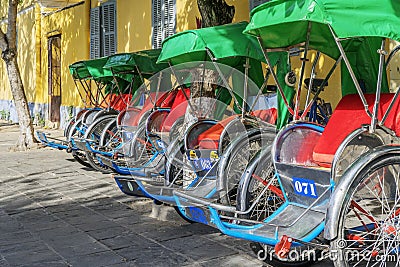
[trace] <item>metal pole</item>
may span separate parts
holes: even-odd
[[[280,93],[285,104],[289,112],[293,115],[294,113],[293,109],[291,108],[285,95],[282,87],[278,80],[278,79],[268,56],[262,45],[261,39],[259,35],[257,38],[262,51],[265,59],[271,71],[272,76],[276,85],[277,85],[279,93]]]
[[[380,59],[379,66],[377,81],[376,94],[374,106],[373,111],[373,115],[371,119],[371,126],[369,130],[371,133],[375,131],[377,123],[380,99],[381,90],[382,86],[382,78],[385,61],[385,57],[387,54],[385,50],[385,38],[383,38],[381,44],[381,48],[377,51],[380,55]]]
[[[230,94],[235,103],[235,104],[239,109],[241,108],[235,96],[232,92],[233,92],[233,90],[230,86],[222,72],[216,62],[215,59],[209,50],[208,49],[206,50],[209,56],[212,60],[213,61],[211,61],[216,69],[222,80],[225,87],[226,89],[227,87],[228,91]]]
[[[245,68],[244,86],[243,92],[242,109],[242,117],[243,119],[246,111],[247,98],[248,82],[248,71],[250,67],[249,63],[249,59],[250,58],[246,57],[246,62],[244,66]]]
[[[352,79],[354,84],[355,84],[357,91],[363,104],[364,108],[366,112],[369,117],[372,117],[372,115],[368,108],[368,104],[363,93],[358,81],[353,71],[349,61],[342,46],[340,42],[340,40],[335,34],[331,26],[328,23],[328,26],[336,43],[345,63],[348,70]]]
[[[294,120],[297,120],[298,118],[299,111],[300,105],[300,101],[301,91],[303,80],[305,69],[306,62],[307,60],[307,56],[309,45],[311,29],[311,25],[313,25],[309,22],[308,21],[308,26],[306,40],[304,53],[303,54],[303,58],[301,58],[302,62],[301,67],[300,80],[299,78],[298,86],[296,94],[295,108],[294,111]]]
[[[339,56],[339,57],[334,64],[327,75],[324,80],[321,84],[313,98],[308,104],[304,110],[304,111],[300,119],[304,119],[305,117],[312,105],[316,100],[319,95],[319,94],[323,89],[333,73],[336,68],[342,59],[342,56]]]
[[[313,63],[310,76],[310,80],[309,82],[307,95],[305,105],[306,107],[308,104],[310,95],[313,85],[314,80],[316,76],[315,71],[316,65],[319,60],[320,56],[320,52],[319,50],[316,54],[316,56]]]
[[[252,106],[251,106],[249,111],[252,111],[264,89],[267,85],[269,76],[270,74],[270,70],[268,67],[268,70],[266,72],[265,79],[261,87],[258,92],[254,102],[252,104]]]
[[[194,114],[196,111],[192,105],[189,98],[186,93],[185,90],[182,90],[183,94],[187,101],[190,109],[191,109]],[[180,83],[178,79],[179,79],[174,70],[171,63],[170,62],[169,60],[168,63],[170,67],[171,71],[176,78],[178,82],[178,85],[181,87],[183,87]]]

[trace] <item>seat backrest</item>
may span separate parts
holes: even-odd
[[[277,109],[275,108],[268,108],[270,109],[256,110],[252,111],[251,114],[252,115],[259,118],[263,121],[273,124],[275,124],[277,119]]]
[[[199,135],[197,141],[198,139],[198,145],[200,149],[216,149],[219,147],[219,143],[221,135],[227,125],[233,120],[238,117],[238,115],[234,115],[220,121]]]
[[[358,94],[345,95],[338,104],[329,120],[321,137],[318,141],[314,148],[313,155],[313,160],[319,165],[325,167],[330,167],[336,152],[340,145],[349,134],[360,127],[364,124],[368,124],[371,122],[371,118],[367,114],[360,98]],[[381,119],[386,108],[389,104],[394,94],[386,93],[387,94],[382,94],[378,111],[378,119]],[[370,110],[372,113],[375,99],[375,94],[364,94]]]
[[[153,101],[155,101],[156,93],[153,92],[149,94],[149,95],[146,99],[143,106],[140,110],[137,108],[133,107],[129,107],[122,117],[122,114],[119,120],[119,125],[124,124],[122,125],[129,126],[137,126],[141,118],[147,111],[151,109],[154,105]],[[158,96],[163,98],[163,95]]]
[[[171,106],[171,110],[169,114],[165,119],[163,123],[162,131],[166,132],[170,132],[171,128],[177,119],[181,117],[186,113],[188,104],[187,100],[185,96],[190,97],[190,91],[189,87],[184,89],[185,95],[182,90],[179,90],[176,94],[173,102]]]
[[[110,107],[116,110],[121,111],[125,109],[126,109],[127,105],[130,103],[132,96],[131,94],[123,94],[121,95],[114,96],[112,100],[111,99]]]

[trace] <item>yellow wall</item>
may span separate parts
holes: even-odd
[[[125,52],[142,50],[147,49],[151,49],[151,36],[152,32],[151,27],[152,27],[151,20],[151,1],[125,0],[117,0],[117,20],[116,18],[117,25],[117,52]]]
[[[28,99],[31,102],[45,103],[49,102],[48,95],[47,54],[48,37],[60,33],[62,42],[62,105],[82,106],[80,98],[68,69],[68,65],[79,60],[89,59],[89,23],[90,5],[95,6],[99,5],[99,0],[91,0],[84,4],[45,16],[41,16],[39,5],[34,9],[29,10],[20,15],[18,19],[18,48],[20,68]],[[116,0],[117,6],[117,52],[127,52],[151,48],[151,1]],[[200,17],[196,0],[176,0],[176,31],[179,32],[184,30],[196,28],[196,17]],[[327,101],[331,102],[334,107],[340,98],[340,80],[338,68],[325,91],[320,95]],[[249,20],[249,4],[247,0],[226,0],[228,4],[235,6],[234,22]],[[11,95],[8,84],[4,63],[0,63],[0,79],[2,86],[0,86],[0,99],[11,100]],[[317,77],[323,79],[334,61],[322,55],[317,68]],[[390,76],[392,80],[392,87],[400,85],[400,72],[397,68],[399,61],[398,56],[390,67]],[[298,72],[301,62],[293,61],[293,69]],[[309,77],[311,63],[309,61],[305,77]],[[0,9],[0,14],[4,15],[7,9],[2,5]],[[24,1],[27,7],[34,0]],[[312,53],[308,58],[313,59]]]
[[[319,97],[326,101],[330,103],[334,109],[341,98],[341,87],[340,68],[340,64],[334,72],[330,78],[328,84],[324,89],[324,91],[320,93]],[[335,62],[334,60],[322,54],[321,54],[315,70],[316,78],[320,79],[324,79]],[[304,79],[310,78],[311,71],[312,65],[316,55],[313,51],[306,57],[310,60],[307,61],[304,75]],[[301,62],[299,57],[294,57],[292,64],[293,69],[297,75],[297,81],[299,81],[300,77],[300,72]],[[307,90],[305,87],[303,81],[303,85],[301,89],[301,107],[303,107],[306,99],[307,94]],[[297,90],[298,83],[296,83],[295,89]],[[314,96],[310,93],[311,98]]]
[[[79,106],[83,106],[79,95],[69,71],[68,66],[73,63],[79,60],[89,59],[89,40],[90,36],[89,29],[89,3],[87,0],[84,4],[70,8],[61,12],[57,12],[47,16],[42,17],[41,24],[41,63],[42,73],[41,77],[42,91],[42,101],[48,102],[48,73],[47,69],[48,63],[48,38],[61,33],[62,66],[61,87],[62,101],[61,105],[70,106],[68,105]]]
[[[22,79],[24,86],[28,102],[35,102],[37,99],[36,85],[35,81],[36,73],[36,58],[37,52],[35,48],[36,39],[35,30],[35,8],[30,8],[18,16],[17,23],[17,57]],[[5,63],[1,60],[0,69],[0,77],[1,81],[0,92],[0,99],[7,100],[11,100],[12,98],[11,91],[9,87],[9,83]],[[1,25],[4,31],[6,30],[6,24]]]

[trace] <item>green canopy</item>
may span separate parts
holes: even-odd
[[[162,50],[157,62],[169,62],[175,66],[185,63],[193,62],[214,61],[235,68],[244,74],[244,66],[247,57],[249,61],[250,66],[248,74],[251,79],[259,88],[264,81],[261,62],[266,60],[256,38],[243,34],[243,30],[247,27],[248,22],[235,23],[193,30],[189,30],[178,33],[164,40]],[[243,94],[243,79],[233,79],[234,89],[238,96]],[[258,91],[257,87],[253,86],[248,88],[248,95],[256,95]],[[240,96],[237,100],[241,103]],[[228,72],[230,70],[225,68]]]
[[[259,47],[258,42],[255,38],[242,34],[248,23],[246,22],[239,23],[229,24],[218,26],[185,31],[176,34],[164,40],[162,50],[157,62],[166,62],[170,61],[172,65],[193,61],[203,61],[210,60],[206,50],[207,48],[217,61],[231,66],[235,64],[230,63],[232,57],[247,57],[261,61],[265,60]]]
[[[79,61],[69,65],[69,68],[70,72],[74,79],[86,79],[91,78],[91,75],[83,61]]]
[[[143,77],[148,78],[152,76],[158,72],[168,67],[168,64],[164,63],[157,64],[157,60],[160,54],[161,49],[152,49],[150,50],[145,50],[136,52],[128,53],[122,53],[109,56],[107,61],[103,68],[112,70],[113,73],[121,74],[126,73],[138,74],[137,70],[139,70],[143,76]]]
[[[400,2],[395,0],[280,0],[276,0],[264,4],[252,10],[251,15],[251,20],[246,29],[245,33],[261,37],[264,47],[271,48],[286,47],[305,42],[309,21],[311,23],[310,48],[318,50],[336,59],[340,55],[330,31],[329,26],[333,29],[335,33],[339,38],[361,37],[384,37],[400,41],[400,33],[399,29],[400,21]],[[361,43],[353,40],[349,40],[343,44],[348,50],[357,51],[357,46]]]
[[[400,2],[396,0],[365,0],[361,1],[355,0],[275,0],[259,6],[251,11],[251,20],[244,32],[248,34],[260,37],[263,47],[267,49],[280,48],[286,48],[291,46],[306,43],[307,33],[309,29],[309,48],[319,51],[335,59],[341,55],[333,37],[331,28],[338,38],[345,38],[341,42],[357,79],[365,92],[374,92],[378,75],[379,55],[376,51],[380,48],[382,38],[389,38],[399,41],[400,37],[399,27],[400,23]],[[354,84],[347,69],[342,61],[342,95],[356,92]],[[385,73],[383,74],[382,92],[388,92],[388,85]],[[284,91],[290,101],[292,93]],[[285,113],[283,109],[277,111]],[[279,104],[282,101],[278,99]]]
[[[83,62],[87,68],[93,79],[100,82],[109,82],[113,80],[113,76],[111,71],[103,68],[106,63],[108,59],[108,57],[103,57],[101,58],[94,59],[90,60],[87,60],[83,61]]]

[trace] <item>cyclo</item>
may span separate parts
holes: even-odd
[[[135,171],[128,176],[114,176],[123,193],[134,195],[144,192],[148,196],[163,202],[175,204],[171,189],[189,186],[183,179],[182,169],[175,169],[176,162],[182,162],[185,152],[188,140],[192,140],[205,131],[224,125],[225,132],[218,132],[218,139],[223,140],[225,147],[206,149],[204,155],[210,158],[217,159],[232,140],[239,136],[245,141],[251,136],[261,135],[260,125],[265,124],[269,134],[274,134],[274,129],[268,122],[275,119],[275,110],[272,105],[267,109],[251,113],[250,107],[252,103],[244,100],[243,90],[255,99],[263,100],[262,88],[266,88],[261,67],[263,56],[262,52],[258,47],[256,39],[242,34],[247,24],[246,22],[187,31],[174,35],[163,42],[163,46],[158,62],[168,62],[172,67],[167,71],[175,77],[180,72],[189,74],[188,79],[192,85],[200,86],[200,95],[188,98],[183,110],[195,117],[194,122],[186,123],[180,134],[171,139],[171,135],[167,139],[164,156],[168,159],[165,162],[165,170],[156,177],[149,175],[140,177]],[[217,88],[215,95],[205,91],[206,83],[210,83]],[[234,115],[233,109],[224,112],[230,101],[238,114]],[[206,74],[212,73],[213,81],[205,79]],[[161,122],[161,128],[166,128],[168,120]],[[154,132],[148,131],[149,137],[154,136]],[[162,132],[157,138],[163,138]],[[252,80],[257,81],[256,85]]]
[[[250,161],[237,186],[236,205],[225,205],[197,195],[195,190],[174,190],[177,204],[188,213],[196,209],[197,217],[231,236],[253,241],[252,247],[257,254],[272,264],[307,265],[313,260],[331,256],[336,266],[386,266],[391,260],[398,266],[400,198],[400,164],[399,89],[394,93],[389,93],[386,67],[394,54],[387,52],[387,38],[400,42],[400,33],[397,29],[400,22],[400,3],[388,0],[382,1],[369,1],[295,0],[283,1],[277,0],[261,5],[252,11],[250,23],[244,32],[255,36],[263,50],[267,63],[271,65],[269,53],[273,51],[297,51],[301,56],[301,68],[293,107],[289,103],[278,77],[270,67],[271,73],[282,99],[293,117],[293,121],[279,131],[272,144],[262,148]],[[305,121],[308,111],[340,63],[341,69],[342,97],[326,126]],[[331,69],[318,87],[314,97],[306,97],[303,112],[300,111],[302,85],[310,50],[318,51],[335,60]],[[229,182],[220,177],[217,183],[226,186]],[[315,77],[310,76],[310,85]]]
[[[99,120],[108,119],[117,115],[119,111],[124,110],[131,97],[130,86],[126,86],[130,83],[128,76],[120,77],[113,79],[111,72],[103,71],[103,66],[108,58],[99,58],[99,59],[79,61],[72,64],[68,67],[74,80],[75,86],[84,106],[80,111],[67,122],[64,131],[65,140],[49,137],[44,132],[38,131],[36,132],[39,139],[44,145],[66,151],[70,153],[81,163],[90,167],[89,163],[86,160],[85,153],[79,149],[73,138],[79,137],[83,136],[90,125]]]

